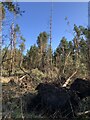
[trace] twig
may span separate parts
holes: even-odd
[[[23,110],[22,103],[22,96],[20,97],[21,109],[21,116],[22,120],[24,120]]]
[[[25,74],[24,76],[23,76],[20,78],[18,79],[20,80],[24,79],[26,76]]]
[[[85,115],[86,115],[90,114],[90,109],[89,111],[81,112],[77,113],[78,116]]]
[[[75,117],[74,114],[74,112],[72,104],[70,100],[69,101],[70,105],[73,115],[73,117]]]
[[[2,63],[10,60],[14,58],[7,58],[9,59],[2,60]]]
[[[30,73],[26,72],[19,64],[19,67],[24,73],[29,75],[30,77]]]

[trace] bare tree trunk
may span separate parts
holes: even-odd
[[[70,51],[66,57],[64,65],[62,72],[64,75],[65,67],[66,67],[68,58],[71,52]]]
[[[11,60],[11,65],[9,73],[9,77],[11,75],[13,68],[13,41],[14,29],[14,23],[12,23],[11,28],[11,36],[10,45],[11,49],[10,47],[11,52],[10,50],[11,54],[10,52],[11,55],[10,55],[12,59]]]
[[[0,60],[0,119],[2,119],[2,85],[1,81],[2,73],[2,5],[0,3],[0,57],[1,55]]]
[[[88,3],[88,67],[87,65],[88,69],[88,76],[90,79],[90,0]]]
[[[14,36],[13,45],[14,49],[13,54],[13,70],[15,74],[16,70],[16,33],[14,31]]]

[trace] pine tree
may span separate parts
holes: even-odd
[[[49,35],[45,32],[43,32],[39,34],[37,41],[38,46],[39,50],[39,55],[41,60],[39,61],[41,61],[40,65],[40,69],[43,70],[44,70],[45,63],[45,59],[44,59],[46,55],[47,47],[48,39]]]

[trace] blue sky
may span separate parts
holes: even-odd
[[[84,2],[76,2],[78,3],[70,2],[54,2],[53,5],[53,15],[52,32],[52,47],[54,51],[58,45],[61,39],[64,35],[68,40],[72,40],[73,36],[66,30],[70,30],[70,32],[72,32],[74,24],[79,25],[87,26],[88,24],[88,3]],[[21,2],[19,3],[21,10],[25,10],[25,13],[23,15],[16,18],[16,23],[18,23],[21,29],[21,31],[23,35],[26,40],[25,46],[26,44],[26,48],[25,52],[29,49],[31,45],[36,44],[37,37],[41,31],[42,32],[45,31],[49,33],[49,23],[50,17],[51,3],[47,2]],[[68,26],[66,20],[65,22],[65,17],[68,17],[68,19],[70,23],[70,27]]]

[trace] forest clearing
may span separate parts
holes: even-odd
[[[20,119],[24,120],[29,119],[62,119],[71,120],[75,118],[77,120],[90,120],[90,35],[89,22],[87,25],[86,19],[86,11],[88,14],[88,22],[90,21],[89,16],[90,18],[90,3],[66,3],[54,2],[56,3],[48,2],[44,3],[42,2],[38,3],[30,2],[0,2],[0,13],[3,15],[0,15],[0,28],[1,32],[0,37],[0,103],[2,107],[0,107],[0,117],[2,113],[2,120],[15,120]],[[81,11],[77,10],[75,14],[76,6],[80,7]],[[59,14],[58,10],[63,10],[63,14]],[[70,21],[69,19],[72,15],[72,19]],[[86,25],[83,25],[83,22],[86,22]],[[81,16],[82,10],[84,15]],[[46,26],[46,24],[49,19],[49,22]],[[58,22],[61,20],[60,25]],[[70,11],[72,10],[72,13],[68,12]],[[57,40],[59,35],[59,41]],[[88,11],[86,10],[88,6]],[[80,19],[83,18],[83,20]]]

